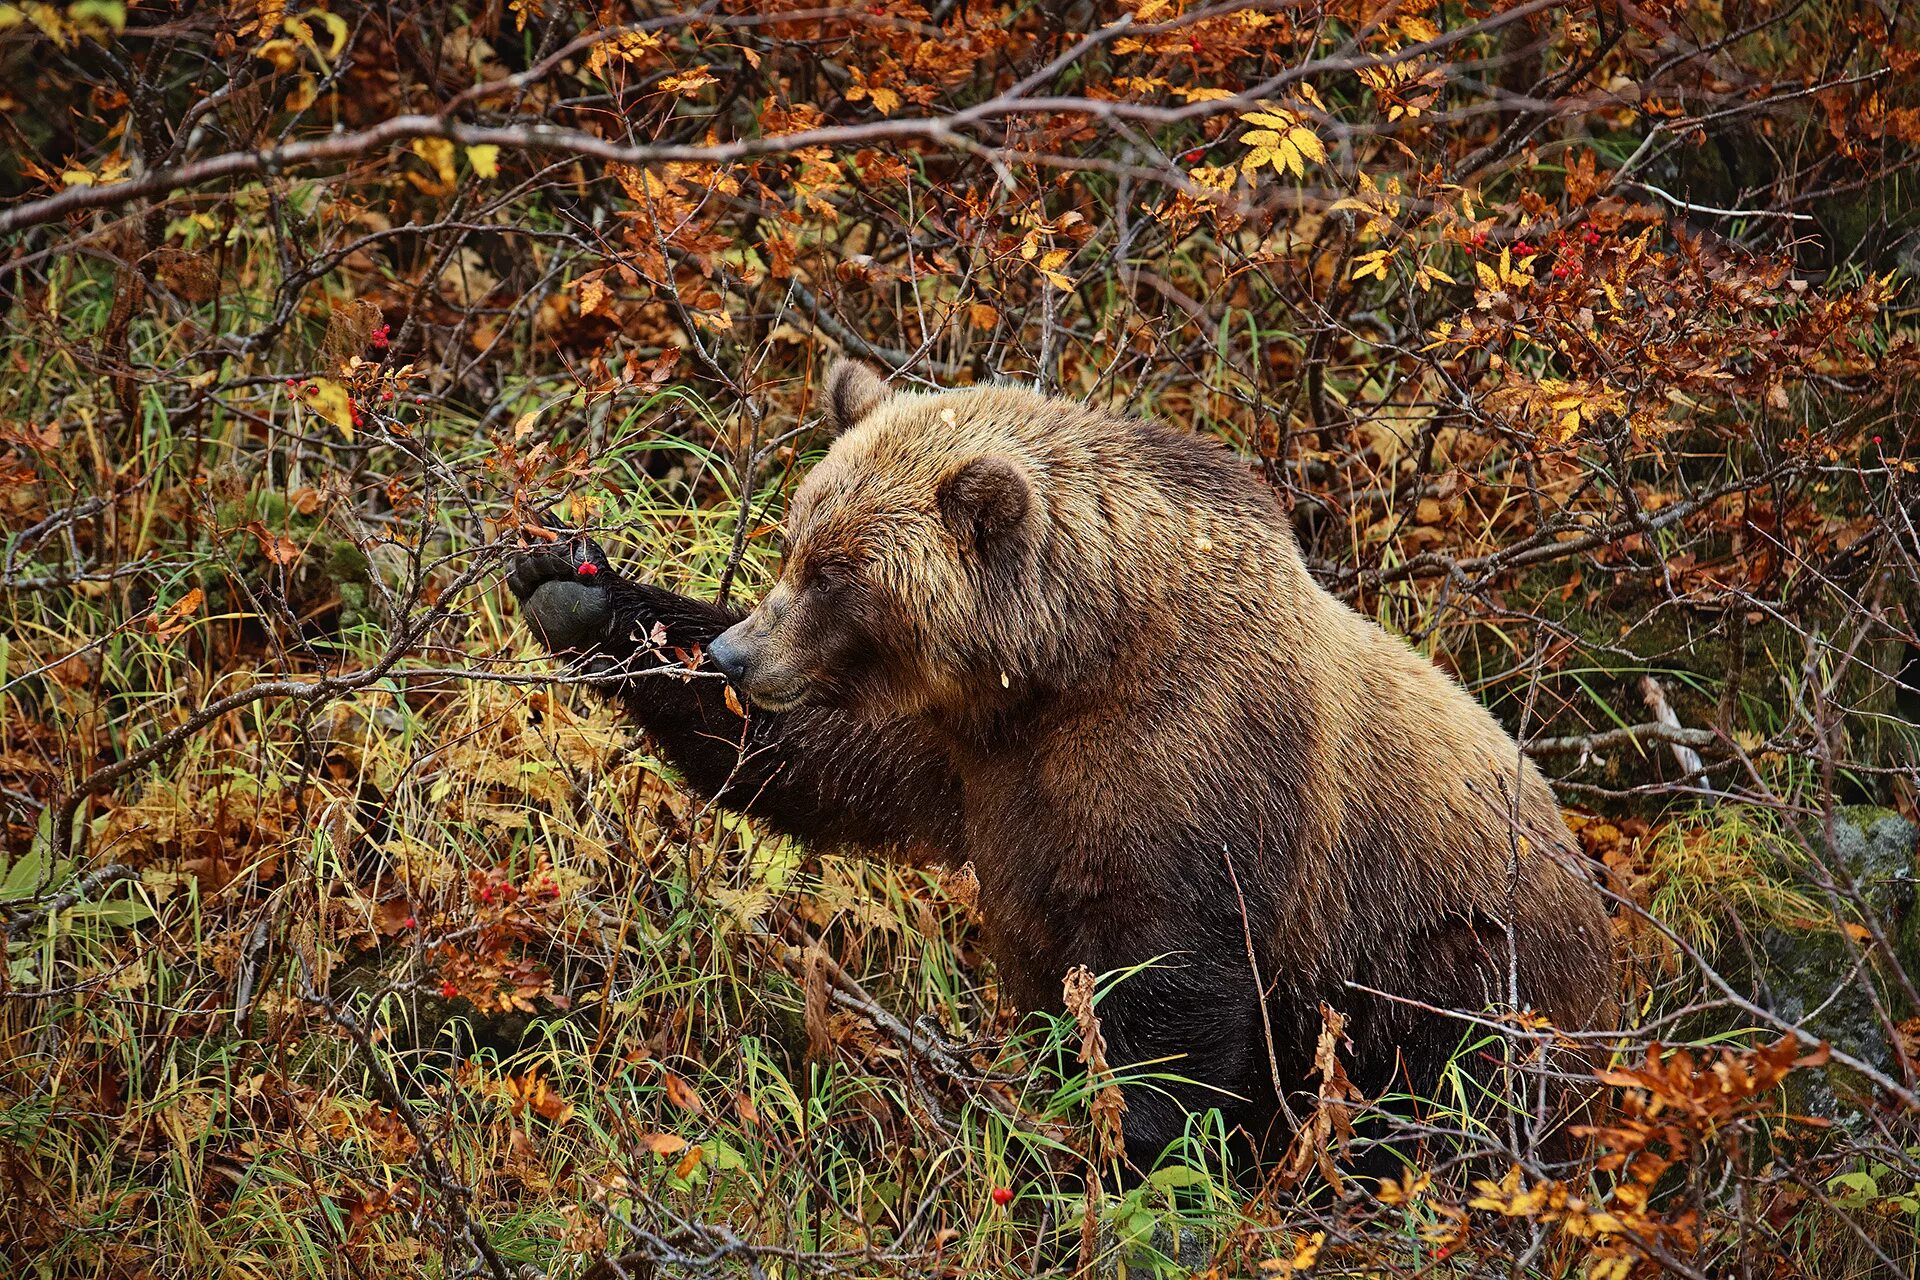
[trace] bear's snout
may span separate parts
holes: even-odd
[[[747,675],[749,664],[750,638],[744,634],[752,619],[748,619],[736,624],[710,641],[707,652],[714,665],[733,683],[740,684]]]
[[[799,703],[805,696],[807,682],[793,670],[775,633],[780,620],[780,612],[763,607],[717,636],[707,646],[708,659],[750,703],[766,711],[783,711]]]

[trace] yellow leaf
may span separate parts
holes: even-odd
[[[407,176],[426,194],[446,194],[455,186],[455,173],[453,164],[454,144],[448,139],[436,137],[414,139],[410,145],[413,152],[434,169],[438,179],[437,185],[415,173]]]
[[[1280,140],[1280,134],[1274,130],[1268,129],[1249,130],[1240,140],[1246,145],[1257,148],[1272,147],[1278,144]]]
[[[1280,112],[1257,111],[1244,114],[1239,118],[1249,123],[1271,126],[1275,129],[1291,129],[1297,124],[1298,118],[1291,113]],[[1252,141],[1253,135],[1249,134],[1246,140]]]
[[[659,83],[659,90],[690,98],[698,95],[702,89],[717,82],[717,78],[710,73],[708,64],[701,64],[661,79]]]
[[[1500,279],[1493,269],[1483,262],[1476,261],[1474,265],[1477,278],[1481,286],[1490,291],[1498,291],[1500,287]]]
[[[318,99],[318,84],[312,75],[302,75],[288,94],[285,104],[286,111],[295,112],[305,111]]]
[[[346,387],[330,379],[316,378],[304,384],[302,399],[308,409],[338,427],[348,440],[354,439],[354,418],[351,397]]]
[[[1304,178],[1304,167],[1300,153],[1289,139],[1283,139],[1275,149],[1276,158],[1275,169],[1290,170],[1298,177]]]
[[[1301,1242],[1291,1262],[1295,1270],[1303,1270],[1314,1266],[1326,1238],[1326,1231],[1318,1231]]]
[[[270,62],[278,72],[290,72],[299,64],[299,49],[292,40],[281,38],[265,42],[255,52],[256,57]]]
[[[1325,163],[1326,154],[1322,143],[1312,131],[1304,127],[1296,127],[1287,136],[1287,141],[1304,155],[1317,163]]]
[[[349,25],[342,16],[322,10],[309,10],[307,15],[326,26],[331,42],[326,52],[327,59],[337,57],[346,43],[349,33]]]
[[[1383,281],[1386,279],[1386,265],[1392,254],[1392,249],[1382,249],[1359,255],[1355,260],[1351,278],[1357,280],[1372,275]]]
[[[492,144],[479,144],[466,148],[467,158],[475,174],[482,179],[491,179],[498,176],[498,159],[500,150],[499,146]]]

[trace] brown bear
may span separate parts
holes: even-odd
[[[1325,1003],[1347,1014],[1349,1074],[1365,1092],[1430,1089],[1469,1025],[1435,1011],[1532,1008],[1564,1030],[1604,1027],[1614,986],[1608,916],[1544,779],[1490,714],[1426,659],[1314,583],[1275,495],[1220,441],[1006,386],[896,393],[864,364],[839,363],[825,387],[832,445],[789,504],[786,557],[773,590],[747,617],[618,575],[588,539],[525,552],[509,576],[531,624],[554,650],[587,650],[607,669],[657,666],[665,649],[701,647],[751,705],[744,725],[717,680],[637,678],[618,685],[626,705],[697,791],[811,842],[974,864],[985,939],[1005,992],[1027,1010],[1058,1009],[1066,971],[1141,969],[1111,989],[1100,1008],[1112,1063],[1149,1063],[1192,1082],[1126,1087],[1128,1160],[1145,1169],[1199,1110],[1212,1106],[1271,1155],[1286,1108],[1275,1094],[1305,1086]]]

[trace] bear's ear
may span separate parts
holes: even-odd
[[[826,376],[824,402],[824,423],[830,436],[837,437],[870,414],[894,392],[878,371],[865,362],[843,358],[835,361]]]
[[[982,553],[1003,542],[1025,522],[1034,500],[1027,476],[1015,462],[1002,456],[986,455],[969,461],[947,476],[938,489],[938,501],[943,519],[963,545]]]

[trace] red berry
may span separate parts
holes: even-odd
[[[581,564],[576,571],[582,576],[595,576],[599,571],[596,565],[589,562]]]
[[[1183,153],[1180,159],[1186,163],[1196,163],[1205,156],[1206,147],[1195,147]]]
[[[1003,1208],[1010,1204],[1014,1198],[1014,1193],[1012,1189],[1007,1187],[994,1187],[991,1192],[991,1197],[995,1205]]]
[[[446,998],[453,998],[459,994],[459,989],[457,985],[450,980],[444,980],[440,988],[441,995]]]
[[[385,348],[389,345],[390,337],[390,325],[383,323],[373,330],[369,340],[371,345],[376,348]]]
[[[1516,240],[1512,246],[1512,252],[1516,255],[1524,256],[1534,251],[1533,247],[1527,240]]]
[[[414,929],[418,927],[418,923],[415,916],[409,915],[403,920],[403,927],[410,929]]]
[[[1567,265],[1563,263],[1554,265],[1552,271],[1553,277],[1565,279],[1569,273]]]
[[[1880,446],[1882,443],[1882,438],[1879,434],[1872,437],[1872,443],[1876,446]]]

